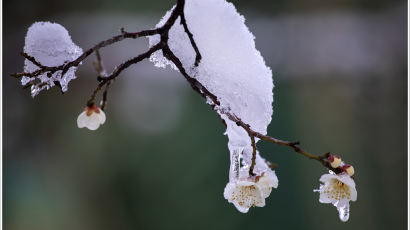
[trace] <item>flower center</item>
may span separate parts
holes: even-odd
[[[327,196],[330,199],[334,199],[338,201],[343,200],[341,199],[346,199],[350,200],[351,198],[351,196],[349,186],[338,180],[334,179],[333,179],[329,185],[325,188],[324,192]]]
[[[241,188],[237,190],[232,193],[232,201],[235,201],[235,199],[240,206],[245,206],[248,208],[250,208],[252,206],[261,205],[262,203],[259,197],[256,196],[258,196],[257,192],[257,188],[253,185],[249,186],[245,186],[239,187]]]
[[[91,116],[94,112],[98,114],[100,113],[100,109],[94,104],[92,107],[88,107],[88,105],[85,110],[86,111],[86,115],[89,116]]]

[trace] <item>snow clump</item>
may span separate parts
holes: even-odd
[[[72,42],[71,38],[67,30],[62,26],[60,24],[48,22],[37,22],[29,27],[25,40],[24,52],[32,57],[43,66],[56,67],[72,61],[78,58],[83,53],[82,49]],[[31,86],[31,93],[33,97],[35,96],[44,89],[49,89],[57,84],[61,87],[62,92],[66,92],[68,88],[68,83],[72,80],[76,78],[75,73],[78,67],[70,67],[67,72],[62,75],[62,71],[57,71],[52,74],[43,73],[35,77],[23,76],[21,82],[23,86],[30,84]],[[25,58],[24,72],[31,73],[41,68]]]

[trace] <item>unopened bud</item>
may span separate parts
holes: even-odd
[[[353,176],[354,174],[354,170],[353,166],[349,165],[344,165],[343,167],[342,165],[342,170],[346,172],[349,176]]]
[[[339,166],[341,162],[341,158],[338,156],[334,155],[330,155],[328,158],[328,160],[332,168],[336,168],[339,167]]]

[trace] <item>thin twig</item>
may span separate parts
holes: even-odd
[[[191,44],[194,50],[195,50],[196,56],[194,65],[196,68],[199,64],[202,58],[196,43],[193,37],[193,35],[188,28],[184,13],[183,12],[180,16],[180,22],[183,26],[185,32],[188,36]]]
[[[148,51],[126,61],[115,68],[113,72],[109,75],[103,78],[99,84],[97,86],[91,95],[88,101],[87,100],[87,105],[91,105],[95,103],[94,102],[96,95],[102,88],[105,84],[119,76],[119,74],[130,66],[143,60],[150,57],[152,53],[162,48],[163,44],[162,43],[158,43],[157,45],[151,47]]]
[[[328,158],[330,154],[329,152],[325,154],[320,156],[312,154],[304,150],[300,147],[300,142],[295,142],[285,141],[271,137],[271,136],[264,135],[251,129],[249,125],[243,122],[241,119],[234,115],[228,112],[223,113],[231,120],[237,124],[239,126],[245,129],[248,133],[248,134],[258,138],[262,140],[270,142],[276,144],[289,147],[293,149],[296,152],[308,158],[309,159],[317,160],[318,161],[324,166],[330,170],[334,171],[336,173],[340,173],[340,169],[335,169],[330,166],[326,159]]]
[[[108,90],[111,83],[111,81],[108,81],[105,87],[102,98],[101,108],[104,112],[105,108],[105,105],[106,107],[108,96],[107,98],[108,92]]]
[[[256,149],[255,137],[251,135],[250,136],[252,148],[253,149],[252,154],[251,165],[249,169],[249,175],[253,176],[255,175],[253,171],[255,165],[256,159],[257,147]]]
[[[32,62],[35,65],[41,68],[50,68],[43,65],[39,62],[33,57],[24,52],[21,52],[20,55],[24,57],[28,60]]]
[[[96,56],[96,61],[92,64],[94,64],[94,68],[95,68],[97,72],[99,77],[101,78],[105,77],[106,73],[105,69],[103,65],[101,55],[99,51],[100,50],[96,50],[95,52]]]

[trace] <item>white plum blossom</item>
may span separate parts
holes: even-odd
[[[94,104],[94,105],[90,107],[88,105],[85,109],[78,117],[77,120],[77,124],[79,128],[83,128],[85,127],[89,129],[90,130],[94,130],[98,129],[100,125],[104,124],[106,119],[105,113],[98,107]]]
[[[250,179],[240,179],[235,181],[229,182],[225,188],[224,193],[224,197],[229,201],[227,202],[233,203],[238,210],[243,213],[247,213],[250,207],[265,207],[265,200],[270,194],[273,188],[278,188],[278,179],[273,171],[261,174],[261,176],[257,176],[254,180]]]
[[[339,218],[344,222],[349,219],[349,201],[357,201],[357,193],[354,180],[346,173],[336,174],[332,172],[329,174],[325,174],[321,176],[320,181],[325,184],[321,184],[319,189],[313,192],[320,192],[319,202],[324,203],[331,203],[336,207],[339,212]]]
[[[254,206],[261,207],[265,207],[265,200],[263,197],[261,189],[257,186],[255,182],[249,181],[238,181],[236,182],[229,182],[225,188],[224,193],[224,197],[229,201],[227,202],[233,203],[238,210],[243,213],[247,213],[250,207]]]

